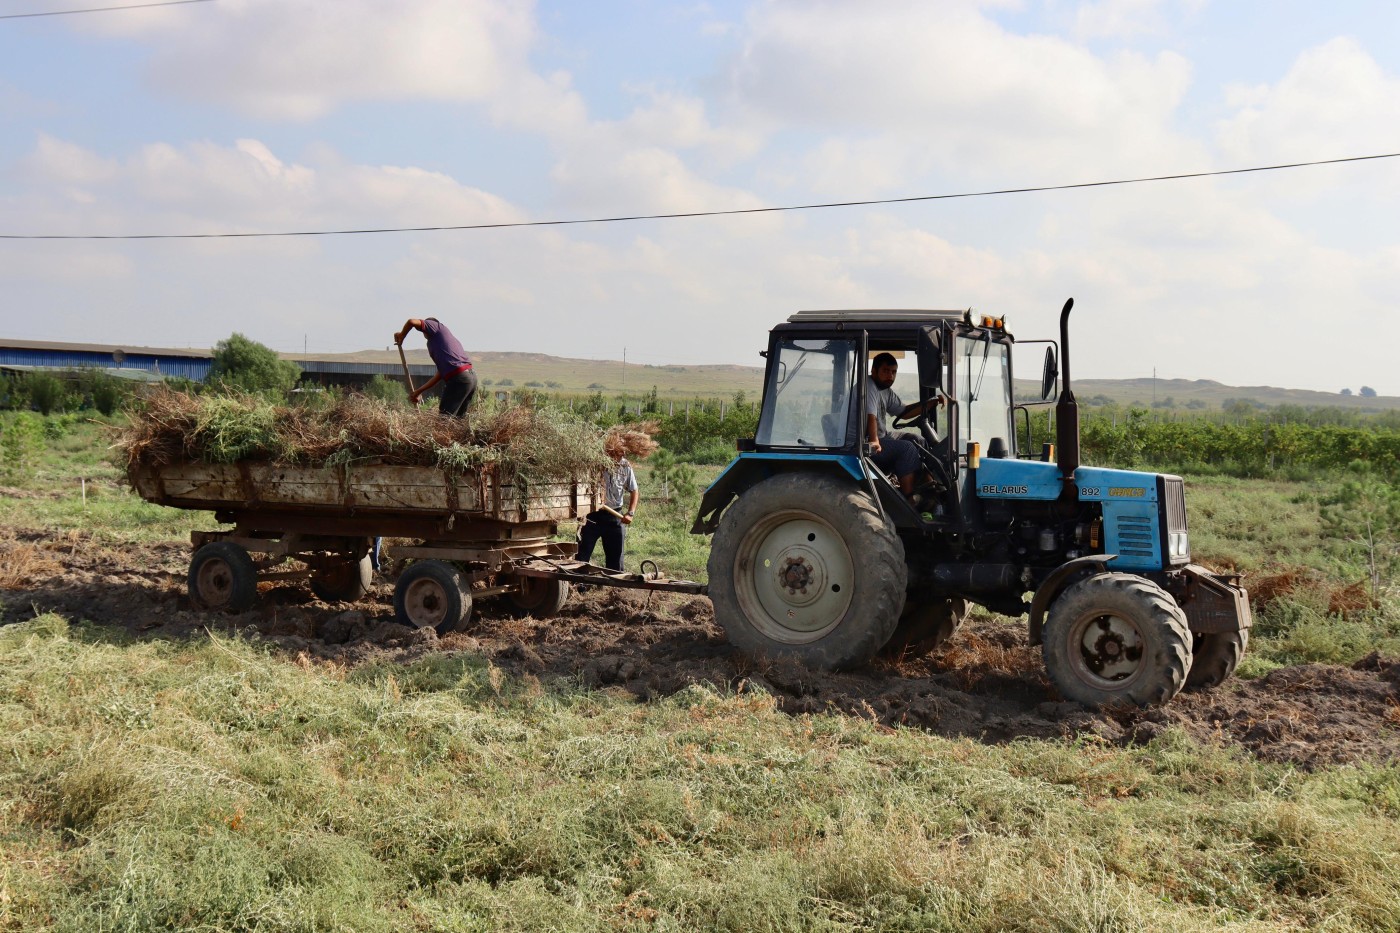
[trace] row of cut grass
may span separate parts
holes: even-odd
[[[390,930],[403,929],[1005,930],[1390,929],[1400,925],[1400,767],[1364,767],[1305,774],[1192,744],[1176,732],[1128,751],[1084,742],[1029,742],[990,746],[883,728],[845,716],[786,717],[763,694],[731,696],[700,687],[640,707],[625,699],[513,680],[472,655],[437,655],[407,666],[373,665],[354,670],[304,665],[235,639],[121,644],[50,615],[0,632],[0,929]]]

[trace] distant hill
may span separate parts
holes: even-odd
[[[624,393],[633,397],[649,392],[654,385],[662,397],[731,397],[740,390],[753,399],[761,393],[763,372],[762,367],[720,364],[658,366],[619,361],[567,358],[525,352],[473,351],[479,378],[499,387],[505,379],[518,389],[534,381],[547,391],[585,395],[599,390],[609,397]],[[1106,400],[1126,406],[1189,408],[1218,410],[1232,400],[1244,400],[1272,407],[1289,404],[1305,407],[1335,407],[1359,412],[1400,410],[1400,397],[1365,397],[1265,386],[1232,387],[1213,380],[1144,378],[1116,380],[1075,379],[1074,392],[1082,407]],[[398,351],[369,350],[348,354],[317,354],[317,359],[350,362],[398,363]],[[425,350],[417,349],[405,353],[410,363],[431,363]],[[1038,393],[1038,387],[1018,379],[1018,393]]]
[[[1122,405],[1137,405],[1150,408],[1156,403],[1171,403],[1170,407],[1181,409],[1190,407],[1192,402],[1203,403],[1206,409],[1218,409],[1231,400],[1245,400],[1273,407],[1286,404],[1304,407],[1332,407],[1361,412],[1376,412],[1400,409],[1400,398],[1347,396],[1336,393],[1262,386],[1230,386],[1211,380],[1156,379],[1147,377],[1121,380],[1075,379],[1073,387],[1077,401],[1083,406],[1100,395]]]

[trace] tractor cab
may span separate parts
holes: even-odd
[[[795,459],[811,457],[869,483],[889,509],[898,526],[907,528],[960,516],[969,491],[962,488],[970,456],[974,465],[980,457],[1019,458],[1015,416],[1019,407],[1013,394],[1012,338],[1002,319],[975,315],[972,311],[906,310],[799,311],[770,332],[762,407],[754,439],[741,445],[747,459],[769,459],[764,472],[782,471]],[[923,412],[889,428],[917,444],[922,465],[921,491],[909,502],[864,457],[866,437],[864,426],[872,360],[882,352],[895,357],[898,371],[892,389],[904,406],[920,403]],[[1052,344],[1041,388],[1042,401],[1052,392],[1056,370]],[[1049,456],[1043,447],[1034,456]]]

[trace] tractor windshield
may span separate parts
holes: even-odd
[[[1008,346],[988,339],[985,333],[978,336],[957,336],[956,341],[956,398],[960,400],[959,433],[960,448],[970,441],[978,441],[984,453],[989,450],[991,437],[1000,437],[1010,446],[1015,442],[1011,419],[1011,377]]]
[[[764,407],[755,438],[757,444],[766,446],[840,448],[854,441],[856,427],[851,415],[856,402],[857,344],[849,339],[803,338],[783,338],[776,342],[764,395]]]

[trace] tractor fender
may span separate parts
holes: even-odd
[[[703,494],[698,514],[691,530],[693,534],[709,534],[715,531],[725,508],[739,495],[760,482],[780,473],[803,472],[839,476],[867,490],[870,486],[870,477],[860,457],[854,455],[826,454],[744,453],[735,458]]]
[[[1042,631],[1046,611],[1055,598],[1082,574],[1098,565],[1096,573],[1107,572],[1106,564],[1117,556],[1112,554],[1095,554],[1072,559],[1055,569],[1040,585],[1036,590],[1030,607],[1028,632],[1030,645],[1042,644]]]

